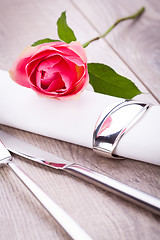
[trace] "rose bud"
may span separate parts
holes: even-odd
[[[64,42],[52,42],[38,45],[34,47],[27,47],[16,60],[11,68],[10,73],[11,78],[17,83],[25,87],[31,88],[38,93],[52,98],[62,99],[76,95],[82,92],[89,82],[89,78],[87,68],[87,59],[86,54],[84,49],[79,42],[72,42],[68,44]]]

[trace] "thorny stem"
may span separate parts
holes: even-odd
[[[121,22],[129,19],[135,19],[137,18],[144,12],[145,8],[143,7],[140,9],[134,14],[130,16],[119,19],[103,34],[97,37],[96,37],[85,43],[83,45],[84,48],[88,46],[91,42],[96,41],[104,37],[116,26]]]

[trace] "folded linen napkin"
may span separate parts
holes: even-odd
[[[100,115],[107,106],[117,103],[117,104],[124,101],[124,99],[113,97],[85,90],[79,97],[68,100],[57,100],[39,96],[32,90],[18,85],[12,81],[8,73],[8,72],[0,70],[1,87],[0,90],[0,123],[6,125],[38,134],[65,141],[87,147],[92,149],[93,133],[96,122]],[[117,146],[114,153],[120,156],[133,159],[160,165],[160,144],[159,140],[160,132],[160,106],[152,106],[138,122],[122,137]]]

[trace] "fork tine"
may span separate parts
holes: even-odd
[[[8,163],[10,160],[11,162],[12,157],[10,153],[6,148],[2,142],[0,140],[0,166],[1,166]]]

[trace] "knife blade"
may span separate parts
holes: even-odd
[[[91,183],[120,197],[126,200],[134,203],[141,207],[145,208],[155,214],[160,215],[160,199],[142,191],[136,189],[118,181],[104,175],[98,173],[80,165],[72,163],[64,159],[54,155],[42,149],[24,141],[5,132],[0,129],[0,138],[6,147],[9,151],[15,154],[33,161],[53,168],[62,170]]]
[[[9,134],[4,131],[0,130],[0,138],[3,143],[4,143],[8,150],[15,154],[25,158],[42,164],[45,165],[58,169],[62,169],[66,166],[67,166],[71,164],[72,163],[68,161],[52,154],[49,152],[42,150],[42,149],[32,145],[18,138],[13,136],[14,135]]]

